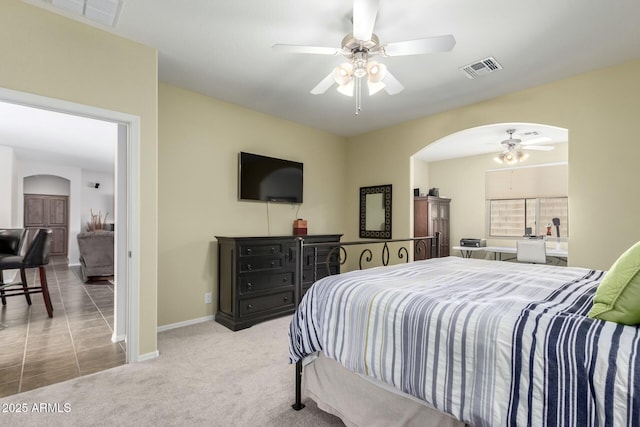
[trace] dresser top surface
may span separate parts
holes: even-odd
[[[298,238],[304,238],[302,239],[313,238],[331,238],[338,239],[344,234],[315,234],[313,235],[303,235],[299,236],[295,235],[269,236],[214,236],[218,241],[225,240],[232,240],[236,241],[243,240],[294,240]]]

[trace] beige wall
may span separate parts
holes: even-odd
[[[440,196],[451,197],[451,207],[450,211],[451,219],[450,227],[451,235],[450,242],[451,246],[458,245],[461,238],[486,238],[489,245],[504,246],[515,246],[514,240],[489,239],[487,227],[485,188],[485,171],[511,168],[507,165],[498,165],[494,161],[495,154],[477,156],[433,162],[429,163],[429,180],[436,186],[440,188]],[[526,162],[527,165],[533,165],[568,161],[568,147],[570,143],[556,144],[553,151],[545,152],[539,151],[529,152],[529,158]],[[457,255],[453,250],[451,255]]]
[[[640,78],[640,59],[628,63],[585,74],[454,110],[351,138],[349,142],[349,162],[352,172],[348,191],[355,192],[359,186],[386,183],[394,184],[393,220],[394,237],[402,237],[411,234],[411,218],[412,176],[410,157],[425,146],[449,134],[475,126],[508,122],[529,122],[569,128],[569,183],[571,238],[569,243],[570,265],[607,269],[620,253],[640,239],[640,199],[636,196],[640,173],[637,163],[640,153],[640,144],[634,143],[635,125],[640,108]],[[347,217],[356,217],[357,199],[349,201]],[[611,153],[612,146],[623,153],[616,155]]]
[[[217,298],[217,248],[214,236],[247,236],[292,235],[293,220],[300,217],[308,220],[309,234],[342,233],[345,228],[341,207],[345,201],[344,185],[347,167],[345,139],[300,125],[220,101],[166,84],[159,84],[159,252],[158,311],[160,326],[215,314]],[[240,151],[249,152],[297,161],[304,163],[304,203],[299,205],[243,201],[238,201],[237,189],[238,155]],[[204,304],[204,292],[213,292],[213,304]]]
[[[157,305],[157,188],[157,54],[155,50],[114,36],[105,32],[15,0],[1,0],[0,5],[0,51],[3,55],[0,70],[0,87],[135,115],[141,117],[140,200],[141,215],[140,294],[140,354],[147,354],[156,351]]]
[[[418,159],[413,158],[413,188],[419,188],[419,194],[423,194],[427,195],[429,191],[430,186],[429,175],[429,163]]]

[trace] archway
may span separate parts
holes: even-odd
[[[440,197],[451,199],[448,222],[449,226],[449,248],[458,245],[461,238],[485,238],[490,243],[497,245],[513,244],[512,239],[490,236],[485,177],[488,171],[513,170],[523,167],[538,167],[542,165],[559,164],[568,165],[568,130],[548,125],[529,123],[511,122],[471,128],[460,131],[435,141],[416,153],[411,158],[413,168],[412,185],[415,193],[427,195],[430,188],[438,187]],[[528,156],[526,160],[515,164],[496,163],[495,159],[505,148],[502,142],[510,137],[506,129],[516,129],[514,136],[522,140],[522,146],[526,147],[532,141],[536,141],[529,146],[555,147],[547,151],[535,150],[526,150]],[[413,230],[420,220],[413,213]]]

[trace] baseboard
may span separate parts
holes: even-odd
[[[160,326],[157,328],[157,332],[161,332],[178,328],[205,322],[214,320],[214,315],[209,315],[211,316],[207,316],[176,323]]]
[[[125,341],[126,337],[126,335],[116,335],[114,332],[112,335],[111,341],[114,343],[121,342]]]
[[[139,355],[136,361],[137,362],[141,362],[157,358],[158,356],[159,358],[159,352],[157,349],[156,351],[144,354]]]

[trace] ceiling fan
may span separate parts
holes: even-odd
[[[538,146],[532,144],[549,141],[551,139],[544,137],[534,139],[524,142],[519,138],[514,138],[515,129],[507,129],[506,132],[510,135],[508,139],[502,141],[503,151],[493,159],[497,162],[500,163],[514,164],[526,160],[529,155],[522,150],[528,150],[549,151],[555,148],[552,146]]]
[[[314,95],[323,94],[336,82],[338,86],[337,90],[345,96],[356,96],[356,116],[361,109],[362,82],[365,78],[369,94],[372,95],[383,89],[391,96],[402,91],[404,87],[387,69],[386,65],[370,59],[378,56],[386,57],[444,52],[452,50],[456,42],[452,35],[443,35],[420,39],[383,44],[373,32],[379,5],[379,0],[353,0],[353,31],[343,38],[340,48],[279,44],[273,46],[274,50],[291,53],[317,54],[330,55],[343,55],[347,61],[334,69],[310,91]]]

